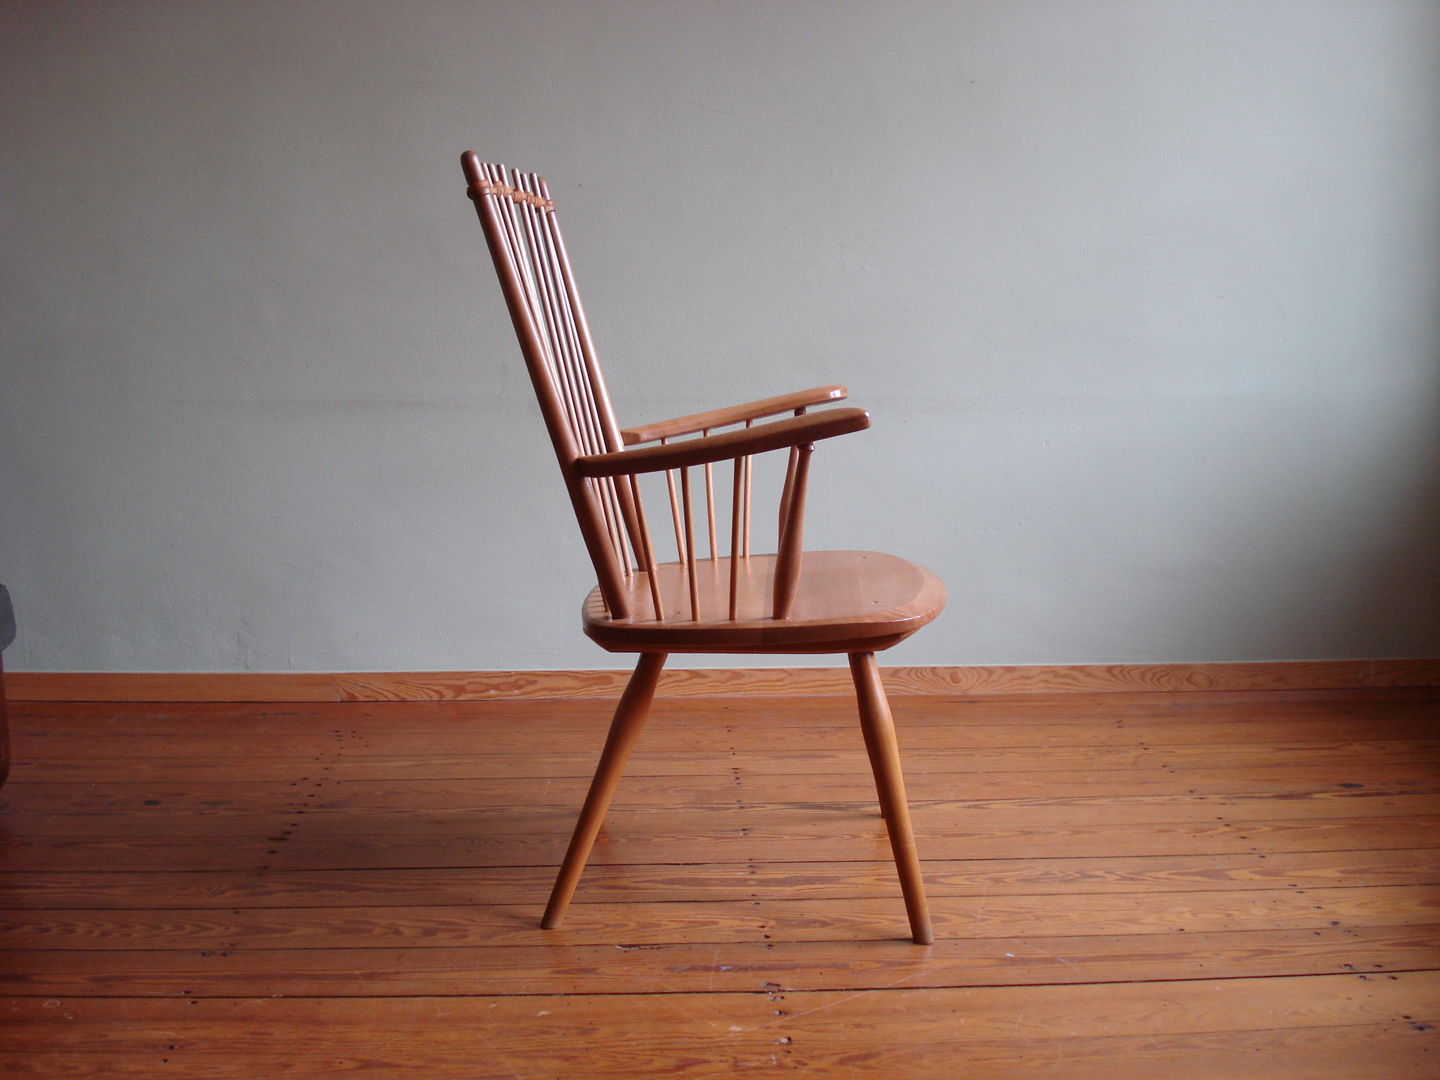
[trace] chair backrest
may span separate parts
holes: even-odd
[[[601,596],[610,619],[646,618],[667,621],[660,579],[667,564],[660,563],[647,525],[641,486],[634,471],[608,473],[589,458],[687,435],[710,436],[718,427],[751,426],[755,419],[791,411],[799,418],[808,406],[845,397],[844,387],[825,387],[636,428],[618,429],[547,185],[541,176],[483,162],[471,151],[461,157],[471,198],[476,206],[519,342],[597,579]],[[701,604],[697,548],[707,538],[710,563],[721,564],[713,457],[700,456],[693,464],[703,463],[703,525],[694,528],[689,465],[662,465],[677,559],[689,603],[688,619],[741,618],[739,583],[743,567],[751,567],[751,462],[757,443],[732,443],[733,482],[729,511],[728,594],[719,605]],[[810,445],[782,443],[791,447],[776,524],[772,618],[788,618],[798,579]],[[833,415],[847,431],[868,425],[868,416],[853,409]]]
[[[629,553],[638,549],[632,492],[613,478],[588,479],[577,474],[574,463],[581,456],[621,450],[623,445],[548,190],[543,177],[480,161],[472,151],[462,158],[470,198],[474,201],[539,403],[607,607],[614,618],[630,615],[625,583],[633,571]]]

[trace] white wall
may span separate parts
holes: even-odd
[[[591,582],[457,167],[462,149],[545,172],[555,189],[623,424],[834,380],[875,415],[872,431],[820,447],[808,536],[816,546],[889,548],[929,564],[950,583],[950,612],[888,659],[913,664],[1164,661],[1436,655],[1440,642],[1440,6],[1433,2],[1266,0],[983,2],[436,2],[9,2],[0,14],[4,173],[0,422],[0,579],[12,588],[22,630],[6,666],[42,670],[350,670],[617,666],[579,635],[578,603]]]

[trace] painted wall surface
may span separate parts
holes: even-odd
[[[5,666],[33,670],[360,670],[620,666],[579,635],[579,602],[592,583],[457,166],[465,148],[550,177],[623,424],[837,380],[875,417],[872,430],[819,448],[807,534],[815,546],[887,548],[932,566],[950,584],[950,611],[887,660],[909,664],[1183,661],[1436,655],[1440,639],[1440,4],[1397,0],[575,1],[9,2],[0,13],[4,182],[0,285],[0,578],[12,591],[22,630]]]

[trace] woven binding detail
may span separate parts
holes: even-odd
[[[494,195],[530,205],[541,210],[553,211],[554,207],[553,201],[504,184],[482,179],[469,187],[468,194],[473,201],[484,195]]]

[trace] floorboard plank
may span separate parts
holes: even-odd
[[[0,970],[0,995],[55,997],[285,996],[289,997],[458,996],[529,994],[632,994],[662,984],[667,993],[836,989],[861,991],[877,986],[948,987],[1151,981],[1347,973],[1375,975],[1428,969],[1440,948],[1440,924],[1283,930],[1267,929],[1174,934],[943,938],[919,956],[888,941],[755,941],[566,946],[560,963],[554,945],[246,949],[50,949],[27,952],[22,971]]]
[[[230,734],[238,724],[256,735],[288,734],[309,730],[373,733],[439,732],[542,723],[546,731],[603,731],[620,693],[606,699],[250,703],[238,702],[10,702],[11,725],[21,734],[89,736],[99,734],[171,735]],[[899,725],[978,723],[1028,724],[1038,722],[1094,725],[1098,715],[1108,722],[1135,720],[1189,724],[1197,717],[1265,723],[1284,718],[1427,718],[1440,725],[1440,688],[1426,686],[1389,689],[1177,692],[1106,694],[1061,693],[1001,695],[891,694],[892,709]],[[853,699],[847,696],[709,698],[696,701],[665,698],[662,689],[647,727],[681,726],[712,730],[719,724],[851,726],[855,718]]]
[[[264,780],[37,782],[12,778],[0,792],[0,819],[18,814],[101,813],[133,811],[186,813],[228,809],[283,810],[313,803],[310,808],[436,810],[508,806],[560,806],[578,809],[588,782],[586,776],[559,777],[491,777],[468,779]],[[1016,773],[962,771],[918,773],[911,784],[914,801],[957,795],[972,799],[1035,799],[1084,797],[1097,791],[1115,797],[1259,795],[1280,797],[1345,793],[1369,795],[1433,793],[1440,784],[1440,765],[1397,763],[1364,766],[1349,762],[1305,765],[1270,764],[1225,768],[1101,769]],[[741,788],[753,802],[820,804],[873,800],[873,780],[863,773],[764,774],[754,772],[748,762],[693,776],[625,776],[619,796],[626,806],[720,805],[735,801]]]
[[[514,903],[546,892],[553,880],[555,867],[488,867],[369,871],[339,870],[148,872],[130,870],[17,873],[0,873],[0,909],[135,908],[414,906]],[[1413,849],[1056,859],[927,860],[924,869],[930,895],[1073,895],[1135,891],[1175,892],[1316,887],[1429,886],[1440,884],[1440,849]],[[668,902],[718,894],[767,895],[806,899],[894,896],[893,864],[887,858],[872,862],[709,863],[689,865],[600,864],[589,868],[576,902]]]
[[[123,778],[162,783],[224,780],[321,782],[425,779],[590,777],[598,758],[599,738],[594,752],[519,754],[380,755],[352,758],[337,754],[290,760],[174,759],[159,755],[129,760],[121,771],[112,759],[90,756],[57,761],[16,756],[12,767],[17,780],[33,783],[93,783]],[[1440,765],[1440,739],[1416,739],[1118,747],[1061,747],[1031,746],[970,749],[965,751],[905,750],[906,777],[971,770],[995,773],[1083,770],[1136,770],[1259,767],[1285,762],[1294,765],[1346,765],[1362,780],[1367,769],[1389,765]],[[869,765],[861,748],[767,751],[762,748],[697,755],[654,753],[641,747],[628,762],[627,776],[712,776],[746,762],[754,775],[864,774]]]
[[[333,808],[322,803],[274,810],[210,809],[178,813],[147,808],[106,813],[61,811],[0,816],[11,840],[54,838],[193,838],[203,842],[229,837],[340,838],[357,832],[374,837],[467,838],[479,833],[567,835],[577,814],[573,806],[490,806],[457,810]],[[929,838],[947,837],[957,825],[966,830],[981,827],[1014,830],[1064,820],[1076,826],[1328,820],[1423,816],[1440,805],[1440,785],[1427,792],[1385,790],[1383,786],[1362,792],[1339,790],[1298,794],[1095,796],[1021,799],[911,799],[915,830]],[[729,836],[749,832],[821,837],[880,823],[874,797],[864,801],[793,804],[767,803],[738,805],[740,797],[715,804],[688,802],[686,808],[614,806],[605,825],[611,836]]]
[[[951,724],[897,725],[906,751],[960,751],[1009,747],[1156,747],[1250,743],[1421,740],[1440,738],[1440,727],[1433,717],[1299,717],[1262,723],[1192,719],[1187,722],[1116,721],[1104,725],[1071,723],[983,724],[957,716]],[[392,756],[473,754],[482,745],[490,754],[566,754],[587,741],[599,749],[607,725],[598,722],[586,735],[529,725],[481,726],[453,731],[370,732],[346,731],[260,734],[219,728],[205,735],[164,735],[165,758],[174,760],[348,759]],[[805,750],[819,738],[838,746],[861,745],[858,723],[822,727],[806,723],[777,723],[765,726],[716,723],[708,727],[653,724],[643,733],[642,745],[647,753],[705,755],[751,748],[768,752]],[[40,734],[16,734],[15,756],[38,761],[149,759],[155,750],[153,740],[134,735],[61,736]]]
[[[1033,1076],[1043,1064],[1051,1076],[1099,1076],[1102,1064],[1114,1075],[1117,1047],[1150,1047],[1139,1062],[1172,1061],[1168,1075],[1206,1076],[1219,1062],[1255,1061],[1245,1076],[1295,1077],[1325,1063],[1307,1049],[1321,1045],[1367,1071],[1321,1075],[1420,1076],[1435,1064],[1440,987],[1431,973],[1377,978],[1348,975],[1147,983],[850,991],[520,997],[335,999],[12,999],[0,1002],[0,1051],[31,1055],[32,1069],[54,1055],[67,1068],[83,1060],[107,1062],[113,1076],[173,1065],[209,1076],[242,1076],[239,1066],[269,1068],[275,1058],[327,1072],[404,1067],[419,1049],[434,1076],[440,1062],[452,1075],[532,1077],[567,1074],[582,1057],[586,1076],[673,1076],[679,1062],[691,1076],[808,1069],[826,1075],[938,1076],[984,1064],[987,1075]],[[1371,1037],[1356,1041],[1354,1027]],[[1367,1058],[1388,1071],[1365,1067]]]
[[[0,864],[13,871],[83,870],[106,865],[154,871],[352,869],[478,866],[558,866],[568,837],[554,828],[528,835],[490,830],[482,817],[468,836],[338,834],[309,838],[301,834],[211,838],[76,838],[72,837],[0,838]],[[1440,814],[1401,817],[1252,820],[1241,818],[1209,822],[1080,825],[1064,823],[1006,827],[984,821],[954,823],[943,835],[916,833],[922,858],[947,860],[989,858],[1059,859],[1080,852],[1096,857],[1156,855],[1172,851],[1207,854],[1418,848],[1431,844],[1440,830]],[[828,828],[767,827],[764,835],[739,825],[731,833],[603,834],[590,857],[591,866],[638,863],[679,865],[721,861],[786,862],[802,852],[807,860],[833,862],[882,861],[891,857],[883,824],[869,816],[835,817]]]
[[[0,916],[0,947],[7,949],[260,949],[365,947],[413,943],[427,947],[467,947],[483,945],[620,945],[638,942],[724,942],[754,940],[874,940],[904,936],[898,901],[890,898],[794,899],[747,894],[721,899],[659,903],[605,902],[577,906],[561,930],[542,931],[536,923],[544,894],[520,904],[299,908],[123,910],[70,909],[31,913],[11,910]],[[934,897],[931,905],[937,931],[958,938],[1011,938],[1042,925],[1055,934],[1177,934],[1241,930],[1425,924],[1440,921],[1440,887],[1395,887],[1243,890],[1171,893]]]

